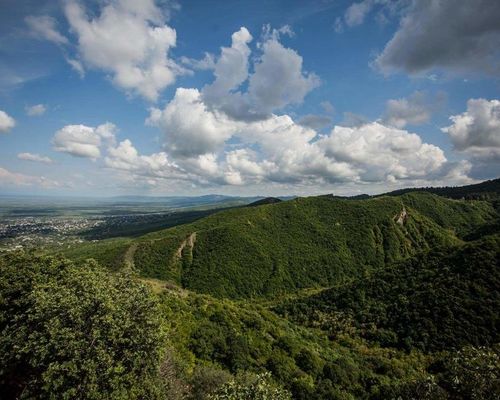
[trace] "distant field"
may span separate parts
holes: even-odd
[[[149,197],[131,196],[101,199],[79,198],[60,198],[28,196],[0,196],[0,249],[38,248],[63,248],[87,241],[121,237],[134,237],[158,230],[192,222],[220,210],[244,205],[260,199],[262,197],[234,197],[214,195],[197,197]]]

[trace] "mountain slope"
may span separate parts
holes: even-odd
[[[491,220],[496,213],[488,203],[449,200],[427,193],[412,193],[398,197],[385,197],[355,201],[319,197],[301,198],[275,204],[229,210],[215,214],[193,223],[150,234],[138,240],[134,258],[134,266],[143,276],[173,281],[187,288],[221,297],[247,297],[277,294],[307,287],[327,286],[349,280],[367,271],[405,258],[432,247],[453,245],[460,242],[456,234],[466,232]],[[185,246],[185,241],[195,233],[197,238]]]
[[[159,293],[165,318],[172,325],[170,340],[185,364],[187,370],[200,371],[194,377],[195,384],[203,385],[201,371],[209,371],[215,367],[237,373],[243,371],[269,371],[277,381],[291,391],[294,399],[321,400],[364,398],[376,399],[389,398],[402,383],[425,378],[424,368],[425,356],[419,352],[409,353],[373,346],[367,347],[365,340],[345,337],[343,342],[332,341],[322,332],[299,326],[254,303],[215,298],[191,292],[167,289]]]
[[[383,345],[407,349],[418,348],[425,351],[436,351],[472,345],[478,346],[487,345],[491,346],[500,341],[500,320],[497,313],[500,308],[500,235],[494,235],[454,248],[436,249],[384,268],[346,285],[329,289],[305,299],[293,300],[276,307],[275,311],[291,320],[310,326],[318,324],[320,320],[338,319],[338,325],[353,323],[360,335]]]
[[[258,206],[262,205],[278,203],[282,201],[281,199],[274,197],[266,197],[266,198],[259,200],[256,201],[247,205],[249,207]]]

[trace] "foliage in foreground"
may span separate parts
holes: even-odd
[[[407,400],[497,400],[500,395],[500,346],[496,345],[490,348],[468,346],[458,351],[439,355],[428,368],[431,373],[423,379],[406,382],[396,389],[399,398]]]
[[[500,394],[500,346],[478,347],[470,346],[454,351],[450,349],[439,353],[424,354],[415,349],[410,352],[380,347],[376,340],[363,340],[355,330],[331,337],[321,330],[311,327],[300,327],[254,303],[216,299],[209,296],[168,290],[162,294],[163,312],[170,324],[170,338],[184,362],[184,379],[192,384],[203,382],[196,390],[197,395],[189,398],[201,400],[222,385],[227,388],[238,384],[221,371],[228,371],[237,376],[244,372],[271,372],[274,380],[291,392],[293,399],[318,400],[350,399],[393,400],[486,399],[493,399]]]
[[[350,399],[384,399],[382,393],[407,381],[417,380],[424,376],[425,358],[417,352],[406,353],[371,345],[359,339],[346,337],[332,342],[320,331],[300,327],[252,302],[223,300],[204,295],[168,290],[161,294],[164,315],[169,324],[170,340],[185,363],[186,376],[190,375],[189,371],[203,365],[204,376],[208,376],[208,366],[228,371],[237,375],[243,372],[261,373],[267,371],[271,372],[275,381],[291,392],[294,399],[315,400]],[[200,374],[196,373],[196,380],[200,380]]]
[[[64,259],[8,255],[0,260],[0,388],[3,398],[116,399],[220,400],[225,399],[270,400],[294,399],[303,400],[364,399],[494,399],[499,393],[499,348],[466,347],[460,351],[426,355],[414,350],[409,353],[381,347],[376,343],[356,337],[356,332],[330,338],[320,329],[299,326],[253,302],[224,300],[175,289],[163,289],[158,301],[150,291],[133,279],[105,272],[92,262],[78,266]]]
[[[112,399],[130,399],[159,398],[161,390],[158,380],[158,366],[164,343],[157,302],[145,286],[132,279],[107,273],[91,262],[78,266],[67,260],[59,258],[33,257],[15,254],[6,256],[0,260],[0,381],[3,398]]]

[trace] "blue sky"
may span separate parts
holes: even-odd
[[[0,5],[0,190],[4,193],[23,193],[108,196],[118,194],[172,195],[213,193],[263,195],[379,192],[400,187],[428,185],[458,185],[498,177],[500,154],[500,4],[494,0],[457,3],[451,0],[275,1],[209,1],[55,0],[51,1],[3,0]]]

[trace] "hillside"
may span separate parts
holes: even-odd
[[[280,315],[306,326],[321,326],[321,320],[337,319],[339,326],[352,323],[359,335],[385,346],[409,350],[415,347],[424,351],[437,351],[469,345],[482,346],[491,346],[500,341],[500,331],[498,311],[500,307],[500,236],[495,234],[456,248],[437,249],[389,266],[342,286],[336,287],[306,298],[286,302],[274,308]]]
[[[247,302],[237,302],[175,289],[161,290],[160,297],[165,318],[173,328],[170,339],[179,358],[183,360],[179,375],[186,376],[193,369],[192,381],[196,388],[205,391],[209,390],[211,381],[203,380],[227,370],[234,374],[243,371],[269,371],[277,381],[291,392],[294,399],[319,400],[366,398],[378,399],[389,398],[398,393],[399,387],[408,382],[423,380],[427,375],[424,369],[425,355],[419,352],[411,354],[377,346],[367,347],[367,342],[358,338],[349,338],[347,334],[342,340],[331,341],[324,332],[299,326],[258,304]]]
[[[155,294],[131,275],[110,274],[93,262],[77,263],[58,257],[34,257],[19,253],[0,256],[0,327],[3,333],[0,342],[0,387],[5,398],[96,398],[178,400],[212,399],[209,395],[222,385],[233,380],[247,380],[254,375],[267,371],[275,382],[290,391],[294,399],[323,400],[363,398],[377,400],[396,398],[408,387],[428,379],[428,357],[417,350],[411,353],[379,347],[351,334],[341,335],[332,341],[323,331],[300,326],[255,303],[219,299],[176,288],[156,287]],[[275,396],[249,398],[276,400]],[[74,394],[81,390],[82,396]]]
[[[498,391],[497,369],[499,349],[494,346],[498,341],[498,318],[496,310],[500,307],[498,265],[499,236],[489,236],[475,242],[429,251],[371,272],[331,289],[310,289],[286,295],[284,300],[238,301],[216,298],[147,279],[156,292],[161,306],[160,312],[168,337],[167,363],[169,384],[169,399],[208,399],[207,394],[244,372],[248,374],[269,371],[275,381],[291,392],[293,399],[413,399],[417,392],[420,399],[474,398],[460,396],[464,393],[479,393],[479,398],[494,399]],[[24,271],[38,260],[21,260],[8,271]],[[65,271],[57,266],[61,259],[47,263],[57,271]],[[9,296],[16,295],[9,283],[4,289]],[[21,273],[17,278],[24,282],[28,274]],[[93,310],[93,302],[86,302],[86,309]],[[57,293],[58,287],[51,285],[50,289]],[[69,282],[78,282],[78,275]],[[63,260],[63,265],[72,265]]]
[[[187,288],[221,297],[239,298],[274,295],[308,287],[323,287],[348,281],[369,271],[437,246],[446,246],[460,243],[462,237],[494,220],[496,213],[488,202],[451,200],[427,193],[409,193],[398,197],[390,196],[355,201],[324,197],[299,198],[273,204],[222,211],[192,223],[153,233],[132,241],[116,239],[114,243],[122,250],[109,251],[113,246],[104,241],[87,246],[88,251],[80,251],[86,255],[95,246],[96,258],[105,264],[116,266],[127,261],[127,265],[132,266],[143,276],[172,282]],[[80,250],[76,249],[67,255],[77,258]]]

